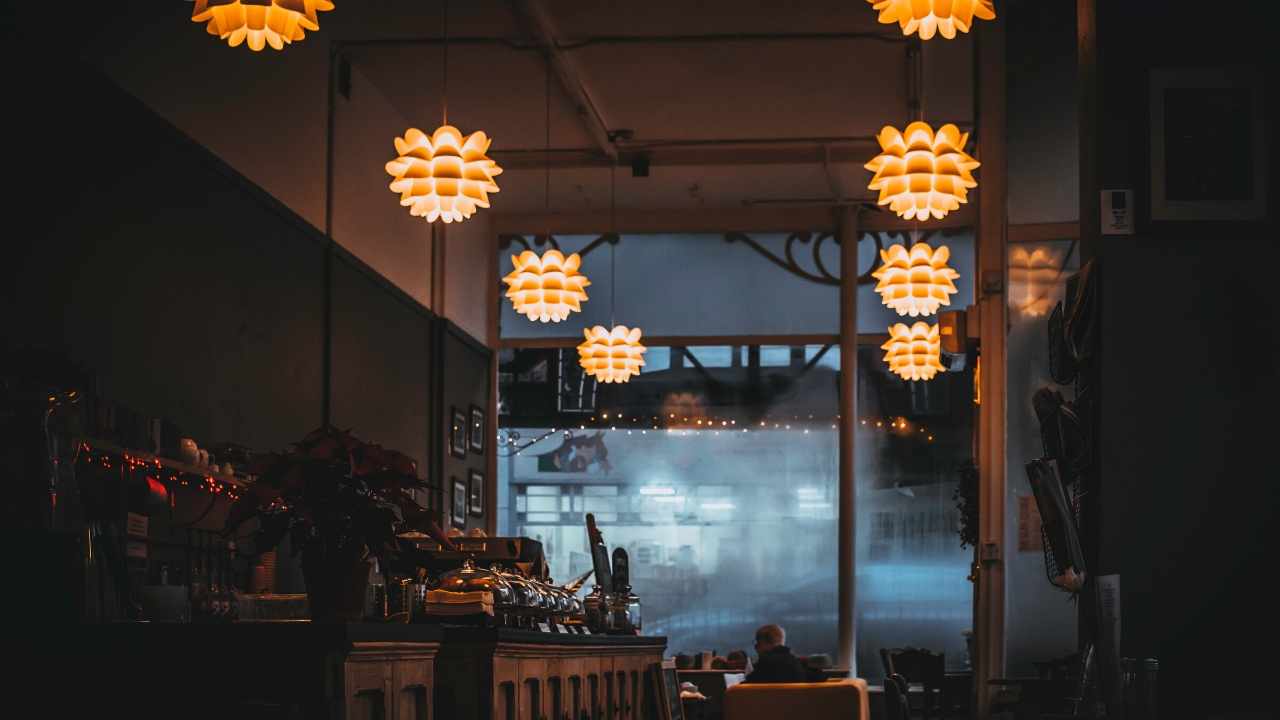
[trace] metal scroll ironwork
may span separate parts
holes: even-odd
[[[839,273],[833,273],[825,264],[822,255],[822,245],[828,241],[840,242],[832,233],[792,232],[784,241],[781,255],[765,247],[745,232],[727,232],[722,238],[729,244],[741,243],[780,268],[796,276],[818,284],[837,286],[842,282]],[[964,232],[958,229],[939,229],[923,231],[874,232],[860,234],[859,242],[868,240],[874,243],[876,259],[887,244],[899,242],[909,246],[917,242],[933,243],[938,236],[946,237]],[[548,249],[562,250],[556,238],[550,235],[531,235],[505,234],[499,236],[499,248],[504,250],[517,246],[522,249],[542,252]],[[622,238],[616,233],[600,234],[577,253],[584,259],[595,249],[605,244],[618,244]],[[859,275],[857,282],[860,286],[876,282],[872,274],[879,263],[874,259],[871,267]],[[801,262],[806,251],[812,262]]]
[[[547,249],[554,249],[563,252],[556,238],[551,235],[535,235],[528,237],[516,234],[504,234],[499,236],[499,250],[506,250],[515,245],[527,250],[541,252]],[[577,253],[580,257],[585,259],[593,250],[604,244],[617,244],[620,240],[620,236],[615,233],[606,233],[597,237]]]

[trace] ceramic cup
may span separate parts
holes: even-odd
[[[180,438],[178,446],[178,459],[186,463],[194,465],[198,463],[199,459],[199,450],[194,440],[190,438]]]

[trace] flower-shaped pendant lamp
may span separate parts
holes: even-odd
[[[490,208],[488,194],[500,191],[493,179],[503,170],[486,155],[491,141],[483,131],[477,131],[466,137],[455,127],[444,124],[430,136],[415,128],[407,129],[405,136],[394,139],[398,158],[386,164],[386,172],[394,178],[389,187],[394,192],[400,193],[400,204],[409,208],[412,215],[426,218],[429,223],[439,219],[446,223],[460,222],[471,217],[477,208]]]
[[[600,383],[626,383],[632,376],[640,373],[640,368],[645,364],[642,356],[647,350],[641,343],[641,329],[618,325],[609,330],[599,325],[584,330],[584,342],[578,345],[581,366]]]
[[[884,358],[891,371],[906,380],[931,380],[939,370],[945,370],[940,361],[940,342],[939,325],[918,321],[909,327],[901,322],[889,327],[889,339],[880,348],[886,351]]]
[[[550,249],[541,256],[529,249],[517,256],[512,256],[513,271],[502,279],[509,286],[506,295],[511,301],[516,312],[526,316],[530,321],[549,322],[559,322],[565,320],[572,312],[581,310],[581,303],[588,299],[585,289],[591,282],[578,271],[582,260],[576,252],[566,258],[559,250]]]
[[[886,249],[881,250],[882,266],[871,274],[879,280],[875,290],[882,296],[882,303],[896,311],[899,315],[926,316],[934,314],[941,305],[949,305],[949,296],[957,292],[953,281],[959,278],[959,273],[948,266],[949,248],[943,244],[935,250],[925,242],[916,242],[909,252],[903,244],[896,244]]]
[[[268,46],[280,51],[285,45],[305,39],[305,30],[319,30],[318,12],[334,10],[335,4],[329,0],[195,0],[192,17],[193,22],[206,23],[207,32],[227,42],[229,46],[236,47],[246,43],[252,51],[260,51]]]
[[[499,188],[493,178],[502,173],[502,168],[487,155],[491,141],[482,130],[465,136],[460,130],[448,123],[448,0],[443,7],[442,94],[442,125],[429,136],[416,128],[409,128],[403,137],[396,137],[395,144],[397,158],[386,164],[386,172],[394,178],[389,187],[394,192],[400,193],[400,205],[410,208],[411,215],[425,218],[429,223],[439,219],[446,223],[461,222],[471,217],[478,208],[490,208],[488,194],[498,192]]]
[[[921,40],[929,40],[937,33],[948,39],[956,37],[957,31],[968,33],[975,18],[990,20],[995,18],[993,0],[867,0],[879,14],[879,22],[885,24],[898,23],[904,35],[918,33]]]
[[[967,190],[978,186],[971,172],[981,165],[963,150],[968,138],[968,133],[961,133],[955,124],[945,124],[935,133],[926,122],[911,122],[903,133],[891,126],[885,126],[877,137],[883,152],[864,166],[875,174],[868,188],[879,191],[878,205],[887,205],[901,217],[910,220],[941,219],[967,201]]]

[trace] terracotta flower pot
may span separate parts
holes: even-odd
[[[369,565],[359,550],[353,552],[346,549],[335,550],[317,546],[305,548],[302,555],[302,568],[308,596],[309,612],[314,623],[338,623],[359,622],[363,616]]]

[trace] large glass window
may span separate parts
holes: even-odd
[[[905,381],[888,371],[879,343],[869,337],[858,345],[858,409],[860,417],[855,438],[857,496],[856,593],[857,670],[862,677],[878,683],[884,675],[879,649],[914,646],[945,654],[949,670],[962,670],[970,666],[967,638],[972,626],[973,584],[968,580],[974,548],[962,547],[957,492],[963,466],[974,458],[974,427],[977,410],[974,393],[974,353],[942,356],[947,370],[926,381]],[[974,242],[970,230],[949,230],[913,236],[907,233],[881,234],[878,245],[864,238],[859,247],[859,265],[864,272],[878,261],[878,249],[900,242],[909,248],[916,239],[949,249],[949,265],[959,273],[955,293],[941,311],[964,310],[974,302]],[[885,333],[893,323],[938,322],[937,317],[903,317],[881,303],[873,282],[858,286],[858,326],[860,333]]]
[[[564,253],[583,252],[580,272],[589,278],[588,300],[573,318],[573,328],[611,324],[611,318],[622,324],[642,327],[647,335],[668,336],[837,333],[839,328],[838,285],[831,282],[815,282],[782,269],[765,255],[785,261],[788,245],[802,268],[818,273],[816,261],[838,274],[840,247],[830,236],[773,234],[659,234],[627,235],[614,244],[598,242],[599,236],[556,236],[556,243]],[[500,316],[502,338],[554,337],[575,334],[566,324],[531,323],[516,314],[506,302]],[[531,238],[505,239],[509,246],[498,254],[501,277],[512,271],[510,257],[529,247],[540,253],[548,249]]]
[[[859,676],[879,682],[884,676],[879,649],[897,647],[920,647],[945,654],[949,670],[968,668],[966,634],[972,627],[972,584],[968,579],[974,549],[961,547],[960,515],[955,498],[962,464],[971,459],[974,415],[972,371],[957,357],[952,369],[927,382],[907,382],[888,372],[878,346],[861,345],[858,360],[860,418],[855,437],[855,456],[857,464],[856,626]]]
[[[838,458],[839,288],[827,272],[839,272],[839,244],[816,235],[625,235],[615,247],[589,236],[556,238],[565,253],[592,247],[583,264],[592,298],[568,324],[530,323],[503,304],[501,336],[512,339],[570,338],[584,326],[610,323],[609,297],[617,294],[617,322],[642,327],[647,336],[700,338],[697,342],[649,347],[643,372],[625,385],[598,385],[579,370],[575,348],[549,341],[546,348],[503,349],[500,360],[499,531],[542,539],[556,580],[568,580],[590,568],[583,515],[594,513],[610,545],[629,549],[635,586],[644,603],[646,632],[668,635],[670,652],[751,650],[753,629],[769,621],[782,624],[796,653],[836,655]],[[947,370],[930,381],[907,382],[888,372],[880,346],[891,324],[932,318],[904,318],[882,305],[869,278],[858,286],[857,550],[856,554],[858,673],[873,681],[882,678],[879,649],[914,645],[945,653],[951,669],[968,666],[966,634],[972,623],[971,548],[961,548],[956,492],[962,466],[973,458],[973,353],[944,357]],[[860,275],[878,266],[880,248],[917,239],[950,247],[950,265],[961,274],[948,309],[963,309],[974,303],[973,237],[969,230],[863,235],[858,248]],[[511,241],[511,251],[546,248],[526,237]],[[769,335],[768,344],[750,342],[751,335]],[[609,270],[611,251],[616,269],[616,288]],[[788,345],[786,335],[808,335]]]
[[[1066,595],[1047,581],[1038,512],[1024,468],[1027,462],[1044,454],[1032,397],[1042,386],[1058,390],[1071,399],[1072,389],[1055,384],[1049,374],[1048,319],[1054,305],[1063,298],[1066,279],[1080,267],[1074,241],[1057,241],[1013,244],[1009,249],[1009,271],[1007,356],[1008,472],[1006,483],[1006,660],[1010,674],[1034,674],[1036,662],[1065,656],[1076,652],[1076,604],[1066,601]]]
[[[580,378],[559,356],[572,350],[505,350],[501,392],[521,401],[510,405],[499,446],[500,531],[542,540],[556,580],[566,580],[590,569],[583,514],[593,512],[609,545],[626,548],[631,556],[633,584],[642,599],[646,632],[668,635],[670,652],[751,650],[754,629],[767,621],[784,624],[796,652],[835,654],[836,596],[837,370],[829,365],[806,363],[804,347],[719,346],[659,348],[673,361],[657,369],[652,365],[626,385],[594,387],[594,401],[566,413],[556,388],[577,388]],[[568,371],[534,382],[516,380],[524,368],[543,365]]]

